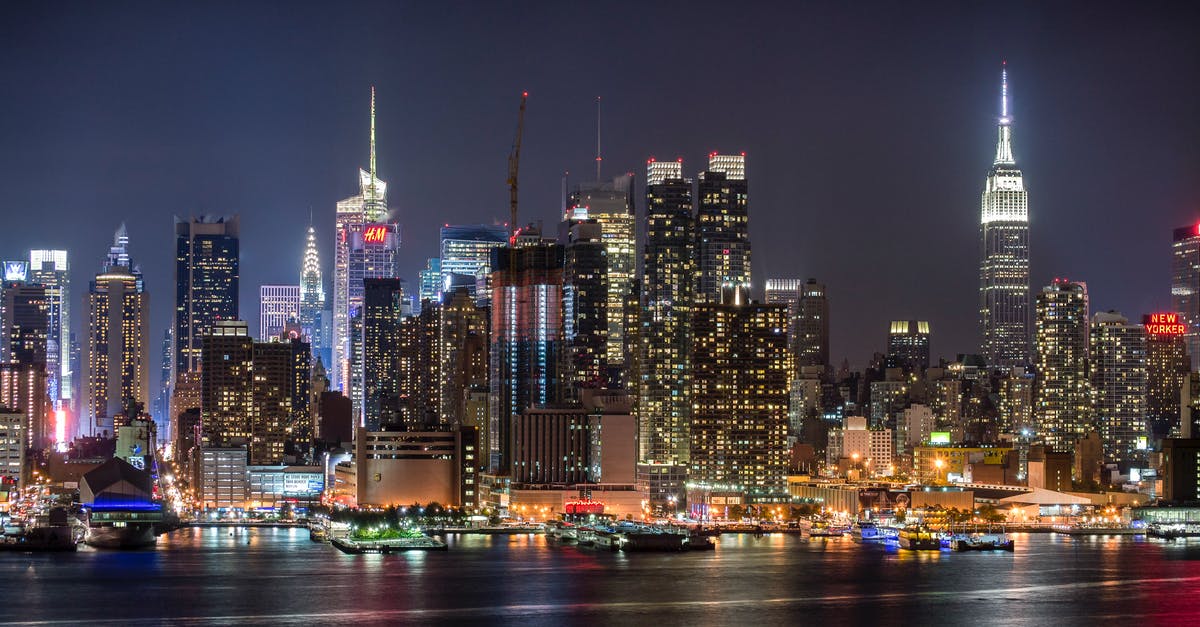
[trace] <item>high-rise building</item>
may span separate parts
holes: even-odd
[[[403,289],[399,278],[372,278],[364,280],[363,332],[364,378],[363,389],[364,397],[359,404],[363,409],[363,423],[368,431],[379,431],[386,427],[393,428],[400,423],[400,410],[401,376],[399,368],[401,351],[404,347],[401,341],[400,332]]]
[[[1146,359],[1147,381],[1146,407],[1149,426],[1153,439],[1158,440],[1168,437],[1178,437],[1181,429],[1181,390],[1191,364],[1187,351],[1185,341],[1187,326],[1178,314],[1173,312],[1147,314],[1142,318],[1146,339]]]
[[[609,297],[610,284],[607,269],[606,245],[602,239],[601,225],[592,220],[576,222],[570,229],[565,251],[563,287],[564,331],[570,383],[564,391],[568,398],[577,398],[581,389],[609,387],[611,380],[608,366],[607,335],[610,328],[608,310],[612,303]]]
[[[1011,119],[1008,106],[1007,69],[1002,71],[1001,113],[998,126],[998,139],[994,163],[988,175],[983,193],[980,234],[981,248],[980,281],[980,320],[982,335],[981,353],[989,367],[998,368],[1027,365],[1029,361],[1030,316],[1029,241],[1028,197],[1023,181],[1023,173],[1016,167],[1011,140]]]
[[[84,344],[82,417],[89,426],[86,433],[95,435],[104,432],[115,436],[114,417],[124,413],[132,401],[148,407],[151,401],[150,376],[152,365],[150,357],[149,297],[140,271],[133,266],[127,251],[127,237],[122,237],[118,231],[118,253],[110,254],[101,270],[90,283],[87,298],[87,340]],[[166,416],[157,416],[163,425],[167,425]]]
[[[245,321],[218,321],[203,337],[201,379],[201,421],[205,449],[248,446],[250,465],[281,465],[290,435],[307,415],[305,410],[293,407],[295,364],[308,359],[297,359],[294,354],[296,348],[289,342],[255,342],[250,336]]]
[[[46,288],[46,295],[48,322],[47,349],[47,368],[48,394],[55,409],[73,407],[74,391],[74,378],[70,357],[71,339],[71,302],[68,254],[66,250],[30,250],[29,278],[31,283],[40,284]]]
[[[425,302],[440,303],[443,284],[440,258],[428,258],[425,268],[419,272],[418,302],[419,306]]]
[[[764,294],[766,304],[783,304],[788,306],[789,318],[789,337],[794,335],[795,318],[799,310],[800,299],[804,282],[800,279],[788,278],[790,279],[766,279]]]
[[[1091,397],[1087,369],[1089,303],[1086,284],[1057,279],[1039,293],[1036,300],[1035,366],[1036,370],[1035,403],[1034,409],[1038,435],[1049,449],[1068,452],[1073,449],[1075,441],[1089,430],[1091,423]]]
[[[310,226],[308,230],[300,277],[300,294],[299,321],[303,335],[308,339],[313,355],[328,360],[324,352],[329,339],[324,331],[324,317],[326,309],[326,300],[315,230]]]
[[[696,203],[696,247],[698,284],[696,294],[697,302],[720,303],[722,287],[728,284],[751,286],[751,253],[748,225],[748,185],[745,175],[745,155],[720,155],[714,152],[709,157],[709,168],[699,175]]]
[[[693,350],[690,480],[726,486],[737,486],[755,501],[786,496],[789,385],[792,369],[786,334],[787,306],[750,303],[748,288],[729,285],[720,304],[710,303],[697,305],[693,318],[694,346]]]
[[[493,250],[490,370],[489,468],[494,472],[509,468],[511,443],[509,437],[512,419],[530,406],[558,402],[562,399],[563,303],[563,282],[564,250],[560,244],[543,242]]]
[[[260,318],[259,337],[264,341],[274,338],[279,338],[289,322],[299,323],[299,316],[301,305],[301,285],[261,285],[260,290]]]
[[[606,311],[607,321],[605,361],[613,373],[609,378],[609,384],[625,384],[632,374],[627,356],[631,346],[627,338],[625,307],[629,302],[637,269],[636,248],[636,214],[633,202],[633,175],[626,174],[605,182],[599,181],[581,184],[571,196],[570,205],[586,214],[586,218],[599,224],[607,262],[608,293]]]
[[[930,367],[930,327],[928,321],[909,320],[891,321],[888,339],[888,356],[897,359],[900,363],[918,371],[922,371]]]
[[[202,216],[175,220],[176,246],[176,267],[175,358],[173,380],[178,380],[180,374],[195,370],[199,364],[202,338],[217,321],[238,319],[240,260],[239,220],[238,216],[228,217]],[[118,258],[116,265],[123,265]]]
[[[333,329],[332,373],[333,387],[348,394],[352,400],[362,398],[362,370],[350,368],[352,360],[361,365],[361,331],[353,328],[353,319],[361,314],[364,295],[363,280],[370,278],[393,278],[398,276],[397,253],[400,243],[400,230],[396,214],[387,208],[387,183],[377,177],[376,163],[374,87],[372,88],[370,126],[370,170],[359,170],[360,190],[358,194],[337,203],[335,235]],[[361,415],[361,406],[355,409]]]
[[[0,330],[0,361],[37,365],[43,368],[47,366],[48,328],[48,305],[45,286],[26,282],[6,281],[2,287],[2,299],[0,303],[0,320],[4,326]]]
[[[501,225],[481,225],[446,225],[440,230],[441,242],[440,264],[442,276],[442,290],[447,293],[460,286],[467,287],[471,294],[483,305],[490,303],[490,293],[491,253],[492,249],[506,246],[508,242],[508,229]],[[478,289],[481,283],[483,289]]]
[[[50,409],[46,393],[46,374],[43,366],[28,363],[0,362],[0,406],[21,413],[25,418],[25,425],[22,431],[26,439],[25,446],[37,449],[41,448],[46,444],[45,440],[51,432],[50,424]]]
[[[815,279],[810,278],[802,285],[794,327],[793,349],[798,366],[829,366],[829,305],[824,284],[817,283]]]
[[[1200,223],[1174,229],[1172,248],[1172,310],[1181,317],[1180,322],[1186,325],[1185,340],[1192,370],[1200,370]]]
[[[1130,324],[1128,319],[1115,312],[1100,312],[1093,316],[1089,336],[1089,370],[1093,403],[1092,418],[1098,427],[1103,447],[1105,462],[1121,464],[1126,467],[1132,463],[1145,463],[1149,437],[1146,399],[1147,393],[1146,346],[1145,330],[1141,324]]]
[[[646,208],[646,235],[642,292],[641,346],[642,350],[638,411],[640,420],[639,457],[644,462],[685,466],[690,458],[691,372],[691,318],[694,301],[695,271],[695,223],[692,211],[692,181],[682,178],[682,162],[660,162],[651,160],[647,167]]]
[[[486,308],[477,306],[471,291],[463,285],[443,294],[443,302],[440,308],[440,316],[437,363],[441,371],[436,381],[440,385],[441,421],[455,428],[465,425],[478,428],[486,439],[486,428],[468,409],[471,390],[486,390],[488,377],[488,321]]]

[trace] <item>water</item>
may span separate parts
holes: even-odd
[[[171,624],[212,625],[401,623],[686,625],[989,624],[1180,624],[1200,621],[1200,545],[1123,538],[1072,538],[1046,534],[1018,535],[1016,553],[917,553],[855,544],[846,539],[806,542],[795,536],[724,536],[712,552],[623,554],[559,545],[540,536],[462,536],[449,538],[449,552],[351,556],[312,541],[298,529],[184,529],[162,537],[157,550],[133,552],[82,550],[75,554],[0,554],[0,624]]]

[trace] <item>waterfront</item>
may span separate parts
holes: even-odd
[[[560,624],[564,622],[690,624],[936,623],[1075,624],[1127,619],[1143,624],[1178,624],[1200,618],[1200,545],[1101,537],[1073,538],[1052,534],[1019,535],[1016,554],[911,553],[882,547],[864,547],[843,539],[807,543],[795,536],[723,535],[716,552],[615,554],[555,544],[541,536],[451,536],[447,552],[346,556],[327,544],[310,542],[306,529],[209,529],[182,529],[161,538],[157,550],[128,552],[83,549],[73,554],[9,554],[0,556],[0,571],[7,582],[2,624],[263,624],[465,622],[485,623]]]

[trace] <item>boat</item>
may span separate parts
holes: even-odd
[[[941,540],[937,533],[933,532],[926,528],[922,527],[908,527],[898,531],[898,543],[901,548],[909,550],[931,550],[936,551],[941,549]]]
[[[951,548],[956,551],[1002,551],[1013,552],[1015,547],[1015,541],[1003,533],[996,534],[988,533],[962,537],[955,536],[951,541]]]
[[[859,521],[851,530],[851,536],[854,541],[860,543],[891,543],[897,540],[899,533],[897,529],[890,527],[881,527],[872,522],[866,521]]]
[[[70,520],[70,516],[65,508],[58,507],[51,510],[47,515],[39,517],[35,525],[27,527],[20,525],[6,526],[3,538],[0,542],[0,550],[15,551],[76,551],[80,538]]]
[[[312,523],[309,526],[309,532],[310,540],[314,542],[324,542],[328,540],[328,532],[322,524]]]

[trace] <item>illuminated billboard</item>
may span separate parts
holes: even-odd
[[[1186,324],[1183,323],[1177,313],[1155,313],[1142,316],[1146,335],[1157,336],[1178,336],[1186,333]]]
[[[362,235],[363,243],[370,245],[381,245],[386,243],[389,232],[389,225],[371,224],[364,226]]]
[[[28,262],[22,261],[4,261],[4,280],[7,282],[23,282],[27,281],[28,275]]]
[[[929,443],[932,444],[950,444],[950,432],[931,432]]]

